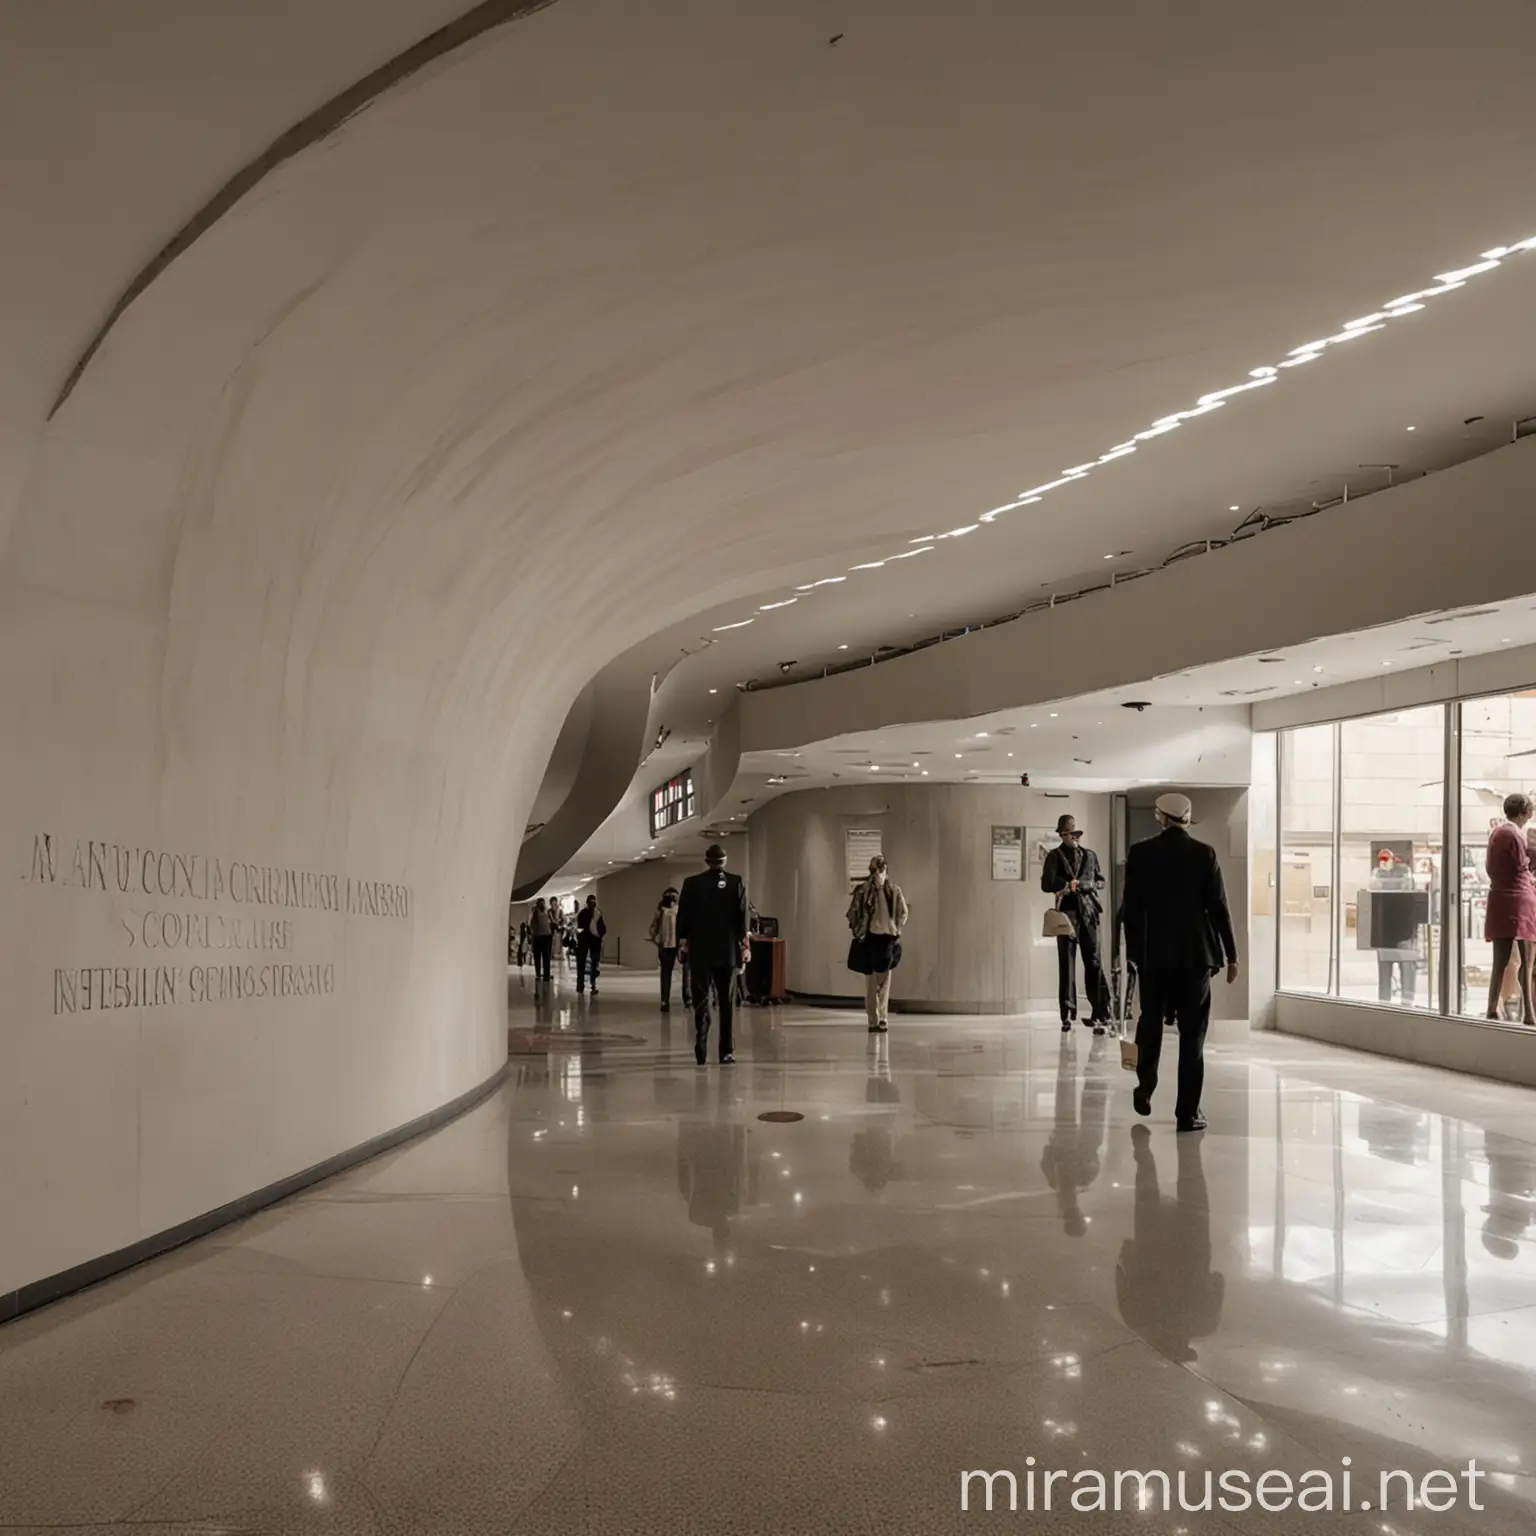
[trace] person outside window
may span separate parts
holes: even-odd
[[[1536,1025],[1531,996],[1531,968],[1533,948],[1536,944],[1536,887],[1526,832],[1533,810],[1532,800],[1522,793],[1513,793],[1504,800],[1505,821],[1490,832],[1485,863],[1489,882],[1485,923],[1485,938],[1492,943],[1493,959],[1486,1017],[1498,1020],[1500,996],[1505,973],[1514,958],[1523,1024]]]

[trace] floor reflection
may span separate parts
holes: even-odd
[[[1135,1168],[1132,1236],[1122,1243],[1116,1271],[1116,1293],[1124,1322],[1176,1363],[1198,1359],[1192,1342],[1214,1333],[1220,1323],[1226,1278],[1212,1268],[1211,1213],[1203,1162],[1203,1134],[1178,1135],[1170,1152],[1177,1168],[1173,1198],[1165,1196],[1159,1184],[1158,1155],[1151,1132],[1141,1124],[1132,1129]]]

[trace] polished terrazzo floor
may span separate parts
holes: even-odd
[[[1059,1034],[1052,1020],[901,1018],[874,1040],[856,1016],[794,1008],[747,1011],[734,1068],[694,1067],[685,1015],[658,1016],[650,978],[610,974],[598,999],[576,999],[562,974],[547,1005],[511,975],[512,1078],[497,1096],[441,1132],[117,1280],[0,1330],[0,1530],[176,1532],[933,1532],[1022,1523],[1093,1531],[1526,1532],[1536,1514],[1536,1098],[1531,1092],[1219,1026],[1210,1053],[1205,1134],[1176,1137],[1166,1101],[1142,1132],[1112,1042]],[[1487,1468],[1482,1512],[960,1513],[964,1469],[1204,1469],[1334,1469],[1347,1454],[1360,1484],[1386,1469]]]

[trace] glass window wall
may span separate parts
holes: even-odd
[[[1438,705],[1345,722],[1340,724],[1339,867],[1340,872],[1338,997],[1417,1009],[1437,1009],[1440,932],[1440,874],[1443,858],[1445,706]]]
[[[1536,779],[1536,689],[1468,701],[1461,706],[1462,954],[1456,1011],[1479,1018],[1487,1014],[1492,980],[1492,945],[1484,938],[1489,884],[1485,859],[1490,831],[1504,822],[1503,802],[1511,792],[1531,793]],[[1520,999],[1513,962],[1500,982],[1496,1008],[1508,1022],[1520,1023]]]
[[[1280,931],[1279,984],[1282,990],[1326,994],[1332,989],[1333,949],[1331,924],[1337,779],[1337,725],[1327,724],[1282,732],[1279,770],[1280,790],[1280,847],[1278,876]]]
[[[1272,795],[1279,832],[1271,873],[1279,989],[1395,1008],[1484,1016],[1493,985],[1507,1020],[1519,1021],[1519,999],[1514,974],[1494,979],[1492,945],[1484,938],[1488,889],[1486,850],[1490,831],[1504,822],[1503,799],[1515,791],[1536,796],[1536,688],[1279,731],[1273,783],[1253,782],[1256,796]],[[1535,829],[1528,837],[1536,865]]]

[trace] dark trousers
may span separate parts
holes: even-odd
[[[1076,1017],[1078,1009],[1076,982],[1076,956],[1081,949],[1085,984],[1091,1019],[1108,1021],[1110,1010],[1109,991],[1101,960],[1098,924],[1079,920],[1076,925],[1076,938],[1058,938],[1059,990],[1060,1015],[1063,1022]]]
[[[720,1058],[733,1054],[733,1015],[735,971],[733,966],[716,966],[695,962],[690,958],[689,969],[697,1045],[707,1046],[710,1023],[710,997],[713,990],[718,1002],[720,1029],[718,1046]]]
[[[552,959],[554,940],[553,935],[540,936],[534,935],[531,939],[536,978],[548,979],[552,978]]]
[[[592,985],[595,992],[599,972],[602,949],[602,939],[584,934],[579,934],[577,938],[576,951],[577,973],[577,991],[584,991],[589,968]]]
[[[1140,971],[1141,1011],[1136,1034],[1138,1087],[1149,1098],[1156,1089],[1165,1022],[1171,1014],[1179,1031],[1179,1054],[1175,1114],[1178,1119],[1190,1119],[1199,1112],[1204,1078],[1203,1050],[1211,1009],[1211,974],[1206,968]]]
[[[677,947],[668,948],[662,947],[659,950],[661,1000],[663,1007],[670,1007],[674,971],[678,955]]]

